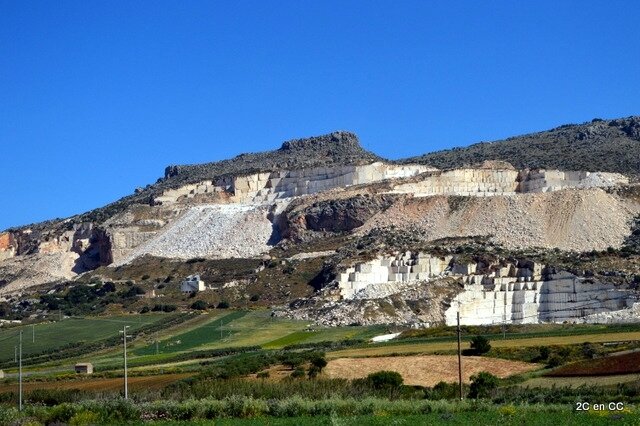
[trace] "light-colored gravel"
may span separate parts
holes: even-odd
[[[358,232],[363,234],[374,228],[395,226],[400,228],[417,229],[425,240],[434,240],[447,237],[480,236],[491,236],[493,240],[509,248],[539,247],[581,251],[594,250],[603,250],[609,247],[619,247],[629,233],[632,218],[640,212],[640,206],[599,189],[568,189],[554,192],[485,197],[457,197],[437,196],[411,199],[398,203],[370,219]]]
[[[221,204],[217,205],[202,205],[189,208],[183,215],[161,232],[158,236],[136,248],[122,263],[126,263],[137,257],[147,254],[162,257],[187,259],[196,257],[219,258],[234,258],[253,257],[270,249],[269,242],[273,232],[273,226],[268,217],[268,206],[247,204]]]

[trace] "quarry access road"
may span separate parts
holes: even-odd
[[[518,338],[496,339],[491,340],[491,346],[495,348],[564,345],[580,344],[588,342],[594,343],[640,341],[640,330],[632,332],[616,332],[571,335]],[[380,344],[372,344],[368,347],[347,349],[327,353],[327,358],[332,359],[348,357],[362,357],[379,356],[395,354],[409,354],[432,353],[444,351],[454,351],[458,348],[454,338],[450,341],[424,341],[412,343],[410,339]],[[464,342],[463,347],[468,349],[468,342]]]

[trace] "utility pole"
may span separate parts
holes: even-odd
[[[461,340],[460,317],[460,313],[458,309],[457,316],[457,338],[458,360],[458,365],[459,387],[459,396],[460,400],[463,400],[463,392],[462,375],[461,352]]]
[[[35,343],[35,326],[36,325],[32,324],[32,343]]]
[[[125,325],[120,333],[122,333],[123,337],[124,351],[124,398],[128,400],[128,386],[127,365],[127,337],[131,337],[132,336],[127,336],[127,330],[130,326]]]
[[[23,332],[21,329],[19,336],[19,411],[22,411],[23,407],[23,403],[22,396],[23,392],[22,377],[22,342]]]
[[[16,344],[14,347],[14,362],[17,363],[18,361],[17,354],[18,350],[18,346]]]
[[[506,315],[507,297],[505,293],[505,297],[503,311],[503,339],[506,339]]]

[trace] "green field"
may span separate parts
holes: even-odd
[[[187,331],[172,335],[159,341],[157,349],[158,354],[182,352],[194,349],[211,349],[227,347],[250,346],[263,345],[286,336],[300,332],[308,326],[308,322],[284,319],[271,317],[270,313],[264,309],[256,311],[232,311],[221,316],[214,316],[191,329]],[[133,354],[139,356],[156,354],[156,346],[154,342],[143,347],[134,350]],[[354,329],[358,332],[362,329]],[[338,336],[342,334],[338,332]]]
[[[0,361],[14,360],[14,348],[19,342],[19,331],[23,331],[23,343],[22,348],[23,356],[27,356],[57,349],[69,345],[80,345],[118,336],[120,330],[126,325],[130,326],[129,333],[142,327],[156,322],[168,316],[167,314],[147,314],[145,315],[128,315],[106,317],[70,318],[61,321],[16,327],[0,331]]]
[[[213,316],[211,320],[193,329],[158,342],[157,349],[159,353],[168,353],[183,352],[195,348],[200,347],[221,341],[233,334],[236,331],[228,327],[230,323],[246,315],[246,311],[234,311],[223,316]],[[156,345],[152,344],[132,351],[136,355],[151,355],[156,353]]]
[[[312,343],[316,343],[326,341],[338,341],[352,339],[359,339],[366,340],[378,335],[387,333],[387,328],[384,326],[360,326],[356,327],[344,327],[324,328],[313,330],[298,331],[269,342],[263,345],[264,348],[271,349],[282,348],[289,345]]]

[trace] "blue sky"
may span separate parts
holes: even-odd
[[[575,122],[640,114],[640,2],[634,1],[263,1],[0,1],[0,194],[4,203],[0,213],[0,228],[83,212],[115,200],[162,176],[165,165],[206,162],[230,157],[236,154],[278,148],[283,140],[344,129],[357,132],[364,147],[391,159],[482,141],[492,140]]]

